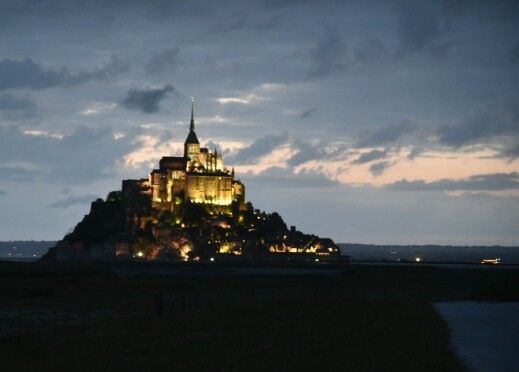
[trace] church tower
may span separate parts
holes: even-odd
[[[191,116],[190,127],[189,133],[185,141],[184,146],[184,157],[189,161],[194,162],[198,162],[199,158],[200,150],[200,144],[195,132],[194,123],[194,98],[192,98]]]

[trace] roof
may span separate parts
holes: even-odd
[[[191,129],[186,139],[185,143],[188,144],[199,144],[199,141],[197,137],[195,131],[194,133],[194,129]]]
[[[162,157],[162,158],[159,162],[160,169],[163,170],[167,169],[176,170],[184,170],[185,172],[186,166],[186,160],[184,157],[180,157],[166,156],[167,157]]]

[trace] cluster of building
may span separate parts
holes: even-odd
[[[194,112],[192,105],[189,132],[184,144],[184,156],[165,156],[160,160],[158,169],[154,169],[149,175],[148,179],[132,180],[123,180],[122,195],[134,194],[137,189],[142,195],[148,195],[151,199],[151,207],[160,210],[174,210],[175,206],[186,200],[196,203],[201,203],[215,206],[228,207],[234,202],[245,203],[245,187],[240,181],[235,179],[234,168],[229,169],[224,166],[223,157],[217,151],[202,147],[195,132]]]

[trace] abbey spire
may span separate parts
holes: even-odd
[[[189,133],[185,141],[184,146],[184,157],[192,161],[198,160],[198,156],[200,151],[200,144],[194,129],[194,99],[192,96],[191,117],[189,129]]]
[[[194,97],[191,97],[192,102],[191,109],[191,115],[190,128],[190,132],[193,131],[194,133]]]

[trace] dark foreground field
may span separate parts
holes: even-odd
[[[452,269],[425,267],[345,266],[315,271],[312,266],[291,268],[149,266],[127,267],[102,265],[71,265],[0,263],[0,371],[41,370],[91,371],[112,370],[222,370],[227,371],[314,370],[379,370],[439,371],[462,370],[463,366],[449,348],[449,330],[432,305],[433,301],[456,299],[498,300],[519,300],[519,272],[515,270]],[[162,315],[160,309],[160,298],[164,301]]]

